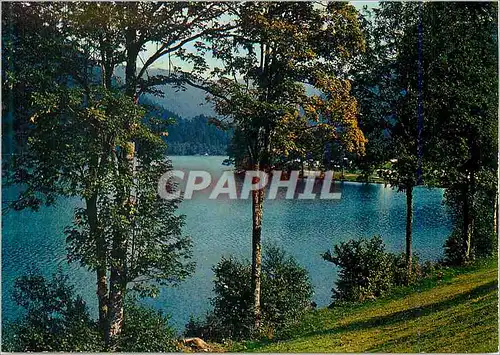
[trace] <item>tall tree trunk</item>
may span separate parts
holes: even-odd
[[[252,218],[253,216],[252,234],[252,285],[254,296],[253,313],[254,311],[254,326],[257,331],[260,329],[261,321],[261,263],[262,259],[261,248],[261,235],[262,219],[264,195],[264,188],[258,190],[252,191]],[[255,166],[255,170],[259,170],[259,166]]]
[[[106,332],[107,323],[108,307],[108,295],[107,282],[106,267],[98,266],[96,271],[97,285],[97,290],[99,313],[99,328],[104,332]]]
[[[462,228],[463,244],[463,261],[465,264],[468,260],[470,251],[470,241],[469,239],[470,235],[469,231],[470,227],[469,220],[469,208],[468,187],[467,183],[464,189],[463,200],[463,212],[462,210],[463,216]]]
[[[406,255],[407,277],[407,283],[409,284],[411,280],[412,272],[412,236],[413,214],[413,186],[407,186],[406,191]]]
[[[493,215],[493,220],[494,234],[497,239],[498,237],[498,216],[499,212],[498,205],[498,190],[495,194],[493,206],[494,206]]]
[[[111,64],[104,64],[102,69],[103,83],[104,87],[109,90],[111,89],[112,85],[113,65]]]
[[[92,239],[96,239],[96,250],[98,262],[99,264],[96,269],[97,285],[97,290],[99,314],[99,322],[100,328],[104,331],[106,327],[107,311],[108,300],[107,297],[108,293],[107,286],[106,265],[105,244],[103,236],[99,235],[98,228],[97,203],[97,193],[94,193],[87,201],[87,214],[91,237]]]
[[[126,290],[126,268],[125,264],[126,250],[124,240],[116,240],[113,247],[113,266],[111,267],[110,278],[110,286],[108,312],[108,326],[106,334],[106,343],[108,351],[116,351],[117,339],[122,330],[124,317],[124,301]]]
[[[109,263],[110,267],[110,274],[108,306],[108,317],[107,331],[105,335],[106,346],[108,351],[115,351],[118,338],[122,331],[124,319],[124,303],[128,279],[127,273],[128,227],[123,226],[119,226],[113,232]],[[131,211],[135,202],[132,196],[132,187],[126,182],[117,188],[119,192],[116,200],[122,204],[119,215],[128,219],[132,215]],[[131,176],[133,179],[133,157],[134,151],[129,149],[124,149],[117,155],[118,165],[118,174],[122,175],[123,181],[128,181]],[[127,143],[124,147],[129,148]]]
[[[111,254],[110,283],[108,306],[108,320],[106,338],[107,349],[110,351],[116,350],[116,341],[122,330],[124,318],[124,300],[127,282],[126,271],[127,255],[126,236],[121,233],[117,233],[114,237]],[[133,99],[137,104],[136,89],[136,63],[138,54],[140,49],[137,43],[137,31],[133,26],[129,25],[125,32],[126,42],[125,94]],[[124,144],[125,150],[125,156],[120,158],[124,160],[125,171],[121,173],[134,175],[134,169],[135,143],[131,141]],[[122,199],[124,207],[134,203],[132,193],[132,191],[127,188]],[[137,7],[136,3],[131,2],[127,4],[129,13],[133,13],[133,9]],[[130,214],[125,213],[126,217]]]
[[[464,217],[463,225],[464,241],[464,263],[469,263],[472,258],[472,238],[474,230],[474,204],[475,182],[475,176],[474,172],[470,172],[470,177],[465,188],[464,209],[463,217]]]

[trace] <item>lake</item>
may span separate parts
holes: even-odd
[[[381,235],[390,251],[399,252],[404,251],[405,227],[405,195],[381,184],[344,183],[335,183],[342,193],[341,200],[294,200],[278,199],[265,201],[262,232],[263,246],[274,244],[283,248],[308,270],[315,289],[314,301],[321,307],[329,304],[336,275],[335,265],[322,260],[321,255],[335,244],[353,238]],[[206,195],[195,193],[193,199],[183,201],[179,212],[186,215],[185,234],[192,237],[194,244],[194,259],[197,263],[196,272],[178,287],[163,289],[158,298],[145,302],[170,314],[172,323],[181,331],[191,315],[202,316],[210,308],[209,299],[212,294],[213,274],[211,268],[223,256],[232,254],[242,258],[251,259],[251,200],[208,199]],[[15,278],[32,269],[38,269],[48,276],[56,271],[59,266],[68,274],[77,291],[86,299],[92,312],[96,315],[95,276],[75,264],[67,265],[63,229],[71,223],[74,207],[82,203],[77,199],[60,199],[56,207],[43,208],[38,212],[25,211],[19,212],[10,211],[2,216],[2,319],[11,321],[21,313],[10,297]],[[442,256],[442,246],[451,229],[452,222],[443,203],[443,189],[418,187],[414,193],[414,250],[425,260],[434,260]],[[222,166],[223,156],[173,156],[172,160],[174,168],[182,170],[207,170],[216,175],[229,168]],[[2,190],[3,201],[13,198],[16,191],[12,188]]]

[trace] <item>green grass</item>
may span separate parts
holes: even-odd
[[[497,262],[491,260],[481,264],[466,268],[444,270],[439,277],[428,279],[416,286],[398,289],[391,297],[358,305],[340,306],[330,309],[320,309],[306,315],[299,325],[288,331],[286,340],[272,340],[234,344],[229,351],[262,352],[498,352],[498,329]]]

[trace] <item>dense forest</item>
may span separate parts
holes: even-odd
[[[183,118],[148,99],[140,99],[140,103],[146,106],[149,111],[149,115],[154,115],[161,119],[169,122],[167,129],[167,134],[164,138],[168,146],[167,151],[167,155],[227,155],[228,148],[232,135],[232,130],[222,130],[213,124],[209,124],[209,118],[201,115],[188,119]]]

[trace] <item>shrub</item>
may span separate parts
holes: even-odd
[[[241,339],[249,337],[252,331],[252,304],[253,294],[251,284],[251,264],[240,261],[232,257],[224,258],[213,268],[215,274],[214,289],[215,296],[211,301],[213,307],[213,316],[206,317],[211,330],[210,338],[218,338]]]
[[[251,286],[251,263],[240,261],[232,257],[224,258],[213,268],[215,274],[214,289],[215,296],[211,301],[214,308],[203,320],[191,319],[186,326],[186,336],[198,336],[219,341],[227,339],[239,340],[253,337],[253,294]],[[263,332],[271,336],[277,331],[296,321],[309,305],[313,290],[306,270],[299,266],[294,259],[275,247],[271,247],[264,254],[262,266],[261,301],[262,327]]]
[[[434,262],[427,261],[421,264],[417,255],[412,256],[412,274],[411,279],[407,281],[406,253],[394,254],[386,252],[384,243],[379,235],[368,239],[350,240],[334,247],[333,253],[329,251],[323,255],[324,259],[340,267],[339,276],[333,289],[333,298],[335,302],[361,302],[368,299],[373,299],[389,294],[394,286],[401,286],[415,283],[426,277],[433,276],[440,265]]]
[[[340,267],[339,275],[338,279],[335,283],[336,287],[332,289],[334,301],[351,301],[358,302],[367,299],[371,299],[385,295],[393,285],[393,256],[385,251],[385,246],[380,236],[376,236],[370,239],[362,238],[358,240],[353,240],[334,246],[334,252],[327,251],[322,257],[327,261],[331,262]]]
[[[104,347],[96,324],[89,315],[86,304],[80,296],[75,296],[73,287],[68,284],[68,278],[60,272],[53,275],[51,280],[47,280],[41,275],[34,273],[18,278],[15,282],[13,297],[16,303],[26,309],[25,315],[7,326],[4,333],[2,348],[7,351],[24,352],[61,351],[65,352],[76,351],[94,352],[102,351]]]
[[[271,332],[275,329],[282,329],[294,321],[310,306],[313,293],[313,288],[310,282],[307,270],[301,267],[294,258],[287,256],[285,252],[275,247],[271,247],[264,256],[262,271],[265,276],[262,281],[262,308],[263,324],[269,326]]]
[[[26,314],[17,320],[6,325],[2,335],[2,349],[11,352],[101,352],[105,349],[102,334],[99,330],[97,322],[90,317],[86,304],[80,296],[75,295],[73,286],[69,285],[68,277],[60,271],[47,280],[36,272],[16,279],[13,297],[17,304],[26,309]],[[127,300],[124,315],[124,326],[118,342],[119,351],[136,352],[168,352],[177,351],[174,342],[175,333],[168,325],[168,319],[160,313],[137,304],[131,300]]]
[[[393,278],[393,285],[397,286],[401,286],[415,283],[423,277],[423,271],[422,266],[419,262],[418,256],[414,254],[412,257],[412,272],[410,280],[408,280],[407,268],[406,261],[406,253],[401,253],[396,255],[388,254],[392,256],[392,269],[391,273]]]
[[[138,304],[133,299],[128,299],[125,306],[124,315],[124,323],[122,331],[117,344],[118,350],[122,352],[173,352],[177,350],[176,343],[176,333],[168,324],[168,317],[163,315],[160,311],[156,311],[145,306]]]

